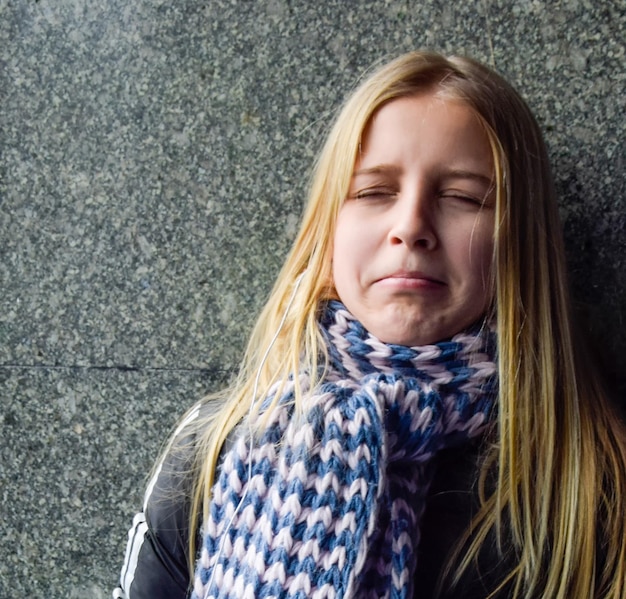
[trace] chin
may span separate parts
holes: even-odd
[[[446,337],[441,335],[437,336],[435,332],[425,330],[419,331],[408,331],[404,330],[400,331],[394,331],[389,327],[385,327],[383,331],[379,326],[378,330],[381,334],[377,334],[376,330],[368,329],[374,336],[384,343],[409,347],[432,344],[445,338]]]
[[[433,344],[446,338],[446,327],[437,322],[430,322],[419,315],[407,314],[403,311],[394,310],[386,315],[382,322],[375,323],[373,327],[368,327],[366,323],[363,323],[367,330],[384,343],[410,347]]]

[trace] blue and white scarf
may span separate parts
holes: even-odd
[[[309,393],[306,373],[288,383],[276,408],[269,414],[267,429],[251,448],[249,435],[243,432],[224,457],[213,491],[209,519],[204,524],[203,548],[197,565],[193,599],[224,598],[238,599],[409,598],[420,595],[413,590],[420,520],[432,474],[432,456],[442,449],[457,446],[483,433],[494,417],[497,391],[494,334],[485,328],[437,344],[412,348],[383,343],[368,333],[340,302],[330,301],[320,319],[320,329],[328,345],[329,366],[321,384]],[[301,384],[306,402],[303,419],[293,417],[293,385]]]

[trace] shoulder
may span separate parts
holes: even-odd
[[[216,409],[209,402],[201,401],[192,408],[181,421],[155,468],[145,493],[142,509],[135,517],[129,533],[125,559],[121,573],[121,585],[114,596],[132,599],[185,598],[190,586],[189,565],[189,529],[191,497],[195,473],[194,467],[203,419]]]
[[[186,548],[189,534],[188,530],[189,512],[194,481],[196,476],[198,449],[203,430],[203,424],[216,410],[215,402],[201,400],[188,411],[175,430],[167,447],[155,468],[144,497],[143,509],[148,524],[153,531],[160,536],[176,534],[178,538],[184,538]]]

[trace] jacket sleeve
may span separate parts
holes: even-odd
[[[136,514],[128,534],[128,540],[124,562],[120,574],[120,586],[113,591],[113,599],[187,599],[191,588],[188,559],[190,488],[192,480],[191,466],[195,436],[189,432],[188,426],[199,415],[197,410],[191,412],[175,433],[170,447],[156,470],[147,488],[142,511]]]

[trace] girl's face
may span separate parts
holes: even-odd
[[[430,344],[450,337],[464,329],[482,316],[490,303],[490,270],[493,246],[495,191],[493,187],[493,160],[489,141],[475,114],[462,102],[439,98],[430,92],[421,95],[393,100],[377,111],[365,132],[361,151],[352,176],[349,194],[339,212],[333,250],[333,280],[339,298],[368,331],[384,342],[408,346]]]

